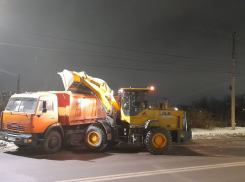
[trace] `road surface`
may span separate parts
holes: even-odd
[[[235,139],[211,140],[198,140],[190,141],[183,145],[174,145],[168,155],[160,156],[151,155],[142,148],[129,148],[126,146],[114,148],[102,153],[91,153],[80,148],[73,148],[69,150],[63,150],[55,154],[42,154],[37,150],[16,150],[0,152],[0,182],[8,181],[15,182],[21,181],[25,182],[30,181],[84,181],[88,182],[103,181],[115,181],[120,182],[125,181],[129,182],[136,181],[144,182],[163,181],[173,182],[177,181],[186,182],[206,181],[225,182],[245,182],[245,138],[237,138]]]

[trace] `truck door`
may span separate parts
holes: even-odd
[[[40,98],[37,110],[35,115],[33,119],[33,133],[42,133],[52,124],[58,122],[58,108],[57,97],[42,97],[44,98]],[[46,101],[46,106],[47,112],[42,112],[43,108],[43,102]]]

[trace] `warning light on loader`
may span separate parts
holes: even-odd
[[[150,90],[154,91],[154,86],[152,86],[151,85]]]

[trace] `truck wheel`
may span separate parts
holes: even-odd
[[[48,153],[52,153],[56,152],[61,148],[62,142],[61,136],[58,132],[54,131],[51,131],[45,138],[43,144],[42,143],[42,148],[43,152]]]
[[[170,131],[168,131],[161,127],[157,127],[153,128],[149,131],[148,132],[146,136],[145,145],[147,149],[151,154],[156,155],[161,155],[167,153],[170,149],[172,145],[172,138],[169,132]]]
[[[90,125],[87,129],[85,136],[85,144],[87,148],[93,151],[101,151],[105,149],[107,145],[107,141],[106,134],[104,130],[98,126],[92,125]]]

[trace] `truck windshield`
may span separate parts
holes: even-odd
[[[7,105],[6,110],[6,111],[19,112],[30,113],[34,113],[37,106],[38,99],[34,98],[20,98],[14,97],[16,98],[10,98],[10,99]]]

